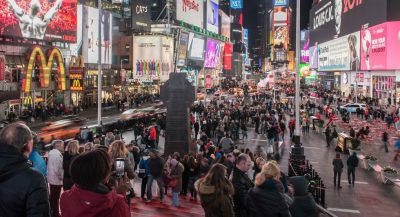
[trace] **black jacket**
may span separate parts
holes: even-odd
[[[23,217],[27,216],[32,217],[50,217],[50,212],[48,196],[47,185],[43,176],[40,172],[31,169],[27,162],[27,158],[23,155],[14,147],[4,145],[0,145],[0,216],[9,217]]]
[[[358,165],[359,161],[356,155],[354,154],[350,156],[347,161],[347,166],[349,169],[356,168]]]
[[[77,155],[71,155],[67,152],[65,152],[63,158],[63,167],[64,171],[63,184],[63,189],[64,191],[68,190],[73,187],[73,182],[70,175],[69,170],[70,165],[72,161]]]
[[[305,178],[304,176],[296,176],[290,178],[290,182],[294,190],[294,194],[293,201],[289,208],[292,217],[317,217],[319,216],[319,212],[316,204],[312,196],[308,191],[308,182]]]
[[[250,212],[250,217],[290,217],[289,209],[283,196],[278,190],[278,186],[280,183],[273,180],[267,180],[262,184],[251,189],[249,192],[247,200],[247,206]]]
[[[164,163],[162,158],[161,157],[158,157],[154,158],[149,158],[148,162],[148,166],[150,171],[151,176],[154,178],[158,178],[162,176],[163,171],[164,167]]]
[[[248,192],[254,185],[250,179],[246,174],[235,167],[234,166],[232,177],[232,183],[234,187],[235,192],[233,200],[234,200],[234,208],[236,216],[237,217],[246,217],[248,216],[246,203],[246,199]]]

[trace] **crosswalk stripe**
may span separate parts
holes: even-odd
[[[360,214],[360,211],[358,210],[347,209],[337,208],[329,208],[326,210],[336,212],[340,212],[351,213]]]

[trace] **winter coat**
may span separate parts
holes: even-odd
[[[200,179],[198,183],[196,183],[199,195],[200,195],[201,204],[205,212],[205,217],[235,217],[235,212],[234,214],[232,199],[226,194],[224,194],[223,199],[224,200],[220,201],[220,205],[217,210],[216,208],[212,206],[216,199],[217,195],[215,195],[215,188],[214,186],[210,186],[203,183]]]
[[[153,178],[157,178],[161,177],[163,173],[164,163],[162,158],[161,157],[158,157],[154,158],[149,158],[147,164],[148,162],[148,167],[150,170],[150,174]]]
[[[334,160],[333,158],[332,164],[334,167],[334,172],[342,172],[344,166],[342,161],[343,160],[339,158],[335,158]]]
[[[63,193],[60,198],[61,217],[79,217],[83,216],[88,217],[130,217],[131,215],[128,205],[124,196],[118,194],[114,191],[110,191],[107,187],[100,185],[102,186],[96,186],[89,190],[85,190],[82,188],[74,186],[69,190],[64,192]]]
[[[247,199],[247,207],[250,212],[250,217],[290,217],[289,210],[283,195],[280,193],[279,188],[280,183],[272,179],[269,179],[259,186],[256,186],[250,190]]]
[[[72,161],[77,155],[71,155],[67,152],[64,154],[63,161],[64,176],[63,183],[63,187],[64,191],[69,189],[73,186],[73,182],[69,172],[69,168]]]
[[[234,208],[236,216],[237,217],[247,217],[248,215],[247,210],[246,199],[248,192],[254,185],[253,183],[247,175],[243,172],[238,169],[238,168],[234,167],[232,175],[232,183],[234,187],[235,193],[233,198],[234,202]]]
[[[58,150],[54,149],[49,152],[48,156],[47,175],[47,180],[49,184],[54,185],[63,185],[63,177],[64,173],[63,168],[63,157],[62,153]]]
[[[356,168],[358,165],[359,161],[356,155],[354,154],[350,156],[347,161],[347,166],[349,169]]]
[[[147,156],[143,156],[139,163],[139,169],[145,169],[145,172],[147,176],[150,175],[150,170],[148,166],[148,159],[151,157]]]
[[[184,166],[179,162],[171,171],[169,177],[171,179],[178,179],[177,184],[173,189],[172,187],[172,192],[181,192],[182,190],[182,174],[184,170]]]
[[[47,175],[47,168],[45,160],[40,155],[36,149],[33,149],[30,155],[29,156],[29,160],[31,161],[33,168],[34,169],[40,172],[45,176]]]
[[[319,216],[319,212],[315,202],[312,196],[308,191],[308,182],[305,178],[304,176],[295,176],[297,177],[292,177],[290,178],[290,182],[294,190],[294,194],[293,201],[289,208],[292,217],[317,217]]]
[[[0,145],[0,216],[25,217],[27,216],[32,217],[50,217],[50,208],[49,204],[47,184],[43,175],[36,170],[32,169],[27,162],[27,158],[23,155],[14,147],[4,145]]]

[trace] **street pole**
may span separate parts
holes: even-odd
[[[101,50],[102,45],[101,34],[102,12],[102,0],[98,0],[99,16],[99,24],[98,29],[99,27],[98,36],[98,80],[97,84],[98,88],[98,102],[97,123],[98,127],[101,127],[102,123],[102,65],[101,54],[102,48]]]
[[[297,0],[296,7],[296,56],[295,60],[296,68],[295,99],[295,131],[294,133],[295,137],[293,141],[294,141],[295,145],[300,145],[300,70],[299,66],[300,54],[300,0]]]
[[[355,103],[359,102],[358,101],[358,68],[356,68],[356,74],[355,79],[356,77],[355,82],[355,92],[354,90],[355,96]]]

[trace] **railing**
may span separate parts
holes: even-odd
[[[310,183],[314,183],[310,186],[309,190],[317,204],[321,205],[323,208],[325,205],[325,186],[320,176],[319,175],[313,168],[309,161],[307,160],[294,159],[290,158],[288,163],[289,169],[288,175],[289,177],[294,176],[305,176],[303,175],[308,174],[310,175],[309,179]]]

